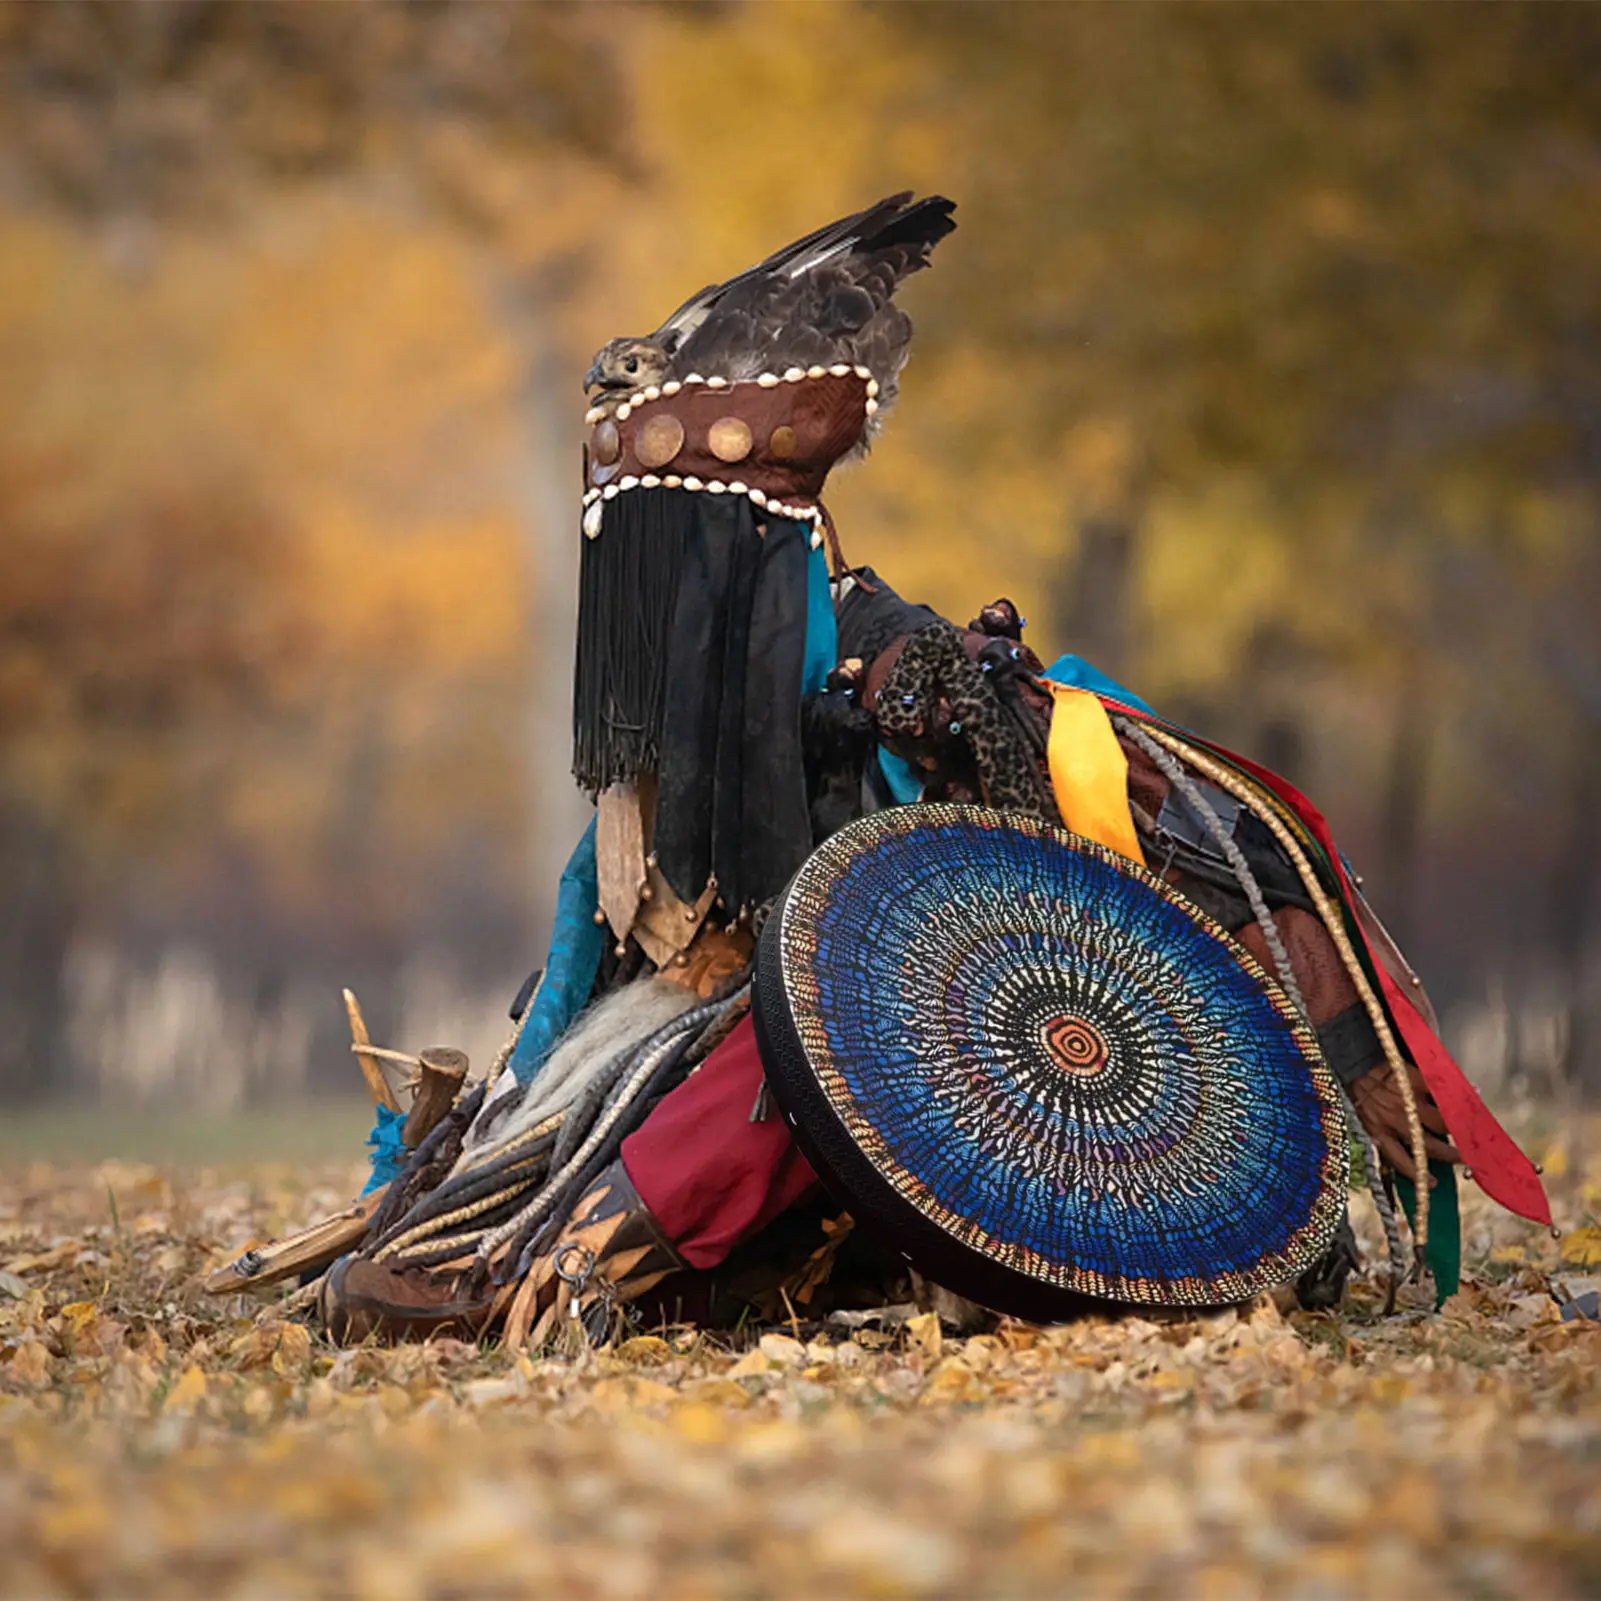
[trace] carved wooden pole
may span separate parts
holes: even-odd
[[[351,989],[344,988],[343,996],[353,1042],[362,1073],[375,1103],[397,1113],[402,1109],[380,1066],[377,1054],[363,1049],[371,1044],[370,1038],[357,997]]]
[[[460,1050],[447,1047],[432,1047],[419,1052],[419,1079],[413,1105],[402,1132],[403,1143],[414,1149],[451,1109],[464,1082],[469,1064],[468,1056]]]

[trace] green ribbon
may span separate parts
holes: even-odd
[[[1436,1310],[1459,1288],[1461,1264],[1460,1210],[1455,1165],[1430,1159],[1429,1172],[1438,1182],[1430,1192],[1429,1231],[1424,1256],[1436,1284]],[[1417,1196],[1415,1185],[1397,1172],[1394,1183],[1409,1222],[1415,1226]]]

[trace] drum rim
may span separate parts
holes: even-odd
[[[1198,1300],[1156,1293],[1160,1280],[1125,1280],[1133,1293],[1113,1299],[1055,1283],[996,1260],[953,1235],[901,1193],[850,1133],[808,1058],[791,1010],[784,958],[784,926],[795,886],[819,856],[850,847],[849,835],[883,828],[888,813],[875,813],[849,823],[810,856],[774,905],[758,943],[753,1014],[762,1063],[780,1113],[803,1153],[827,1188],[869,1231],[879,1234],[931,1280],[990,1309],[1040,1322],[1058,1321],[1087,1311],[1144,1307],[1180,1308],[1229,1305],[1293,1280],[1310,1262],[1273,1272],[1270,1252],[1241,1277],[1250,1284],[1239,1295]],[[1158,893],[1219,942],[1265,989],[1297,1038],[1325,1112],[1323,1134],[1330,1146],[1323,1193],[1309,1210],[1302,1234],[1321,1251],[1331,1242],[1344,1213],[1345,1123],[1337,1086],[1309,1023],[1299,1015],[1279,984],[1237,939],[1197,906],[1142,866],[1097,843],[1033,816],[962,804],[938,802],[893,808],[898,821],[910,826],[965,821],[1004,824],[1095,856]]]

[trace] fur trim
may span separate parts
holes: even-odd
[[[548,1058],[520,1095],[508,1091],[485,1104],[468,1133],[456,1171],[479,1165],[510,1140],[572,1104],[598,1074],[673,1019],[699,1003],[696,994],[678,984],[654,975],[636,980],[588,1007],[567,1029]]]

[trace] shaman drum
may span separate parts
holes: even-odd
[[[1026,816],[944,804],[890,808],[849,824],[808,858],[766,923],[757,960],[756,1027],[769,1084],[804,1153],[850,1212],[934,1281],[996,1310],[1046,1322],[1084,1309],[1084,1298],[1166,1306],[1227,1304],[1293,1280],[1328,1248],[1343,1214],[1348,1155],[1340,1096],[1311,1031],[1279,988],[1223,929],[1152,874],[1099,845]]]

